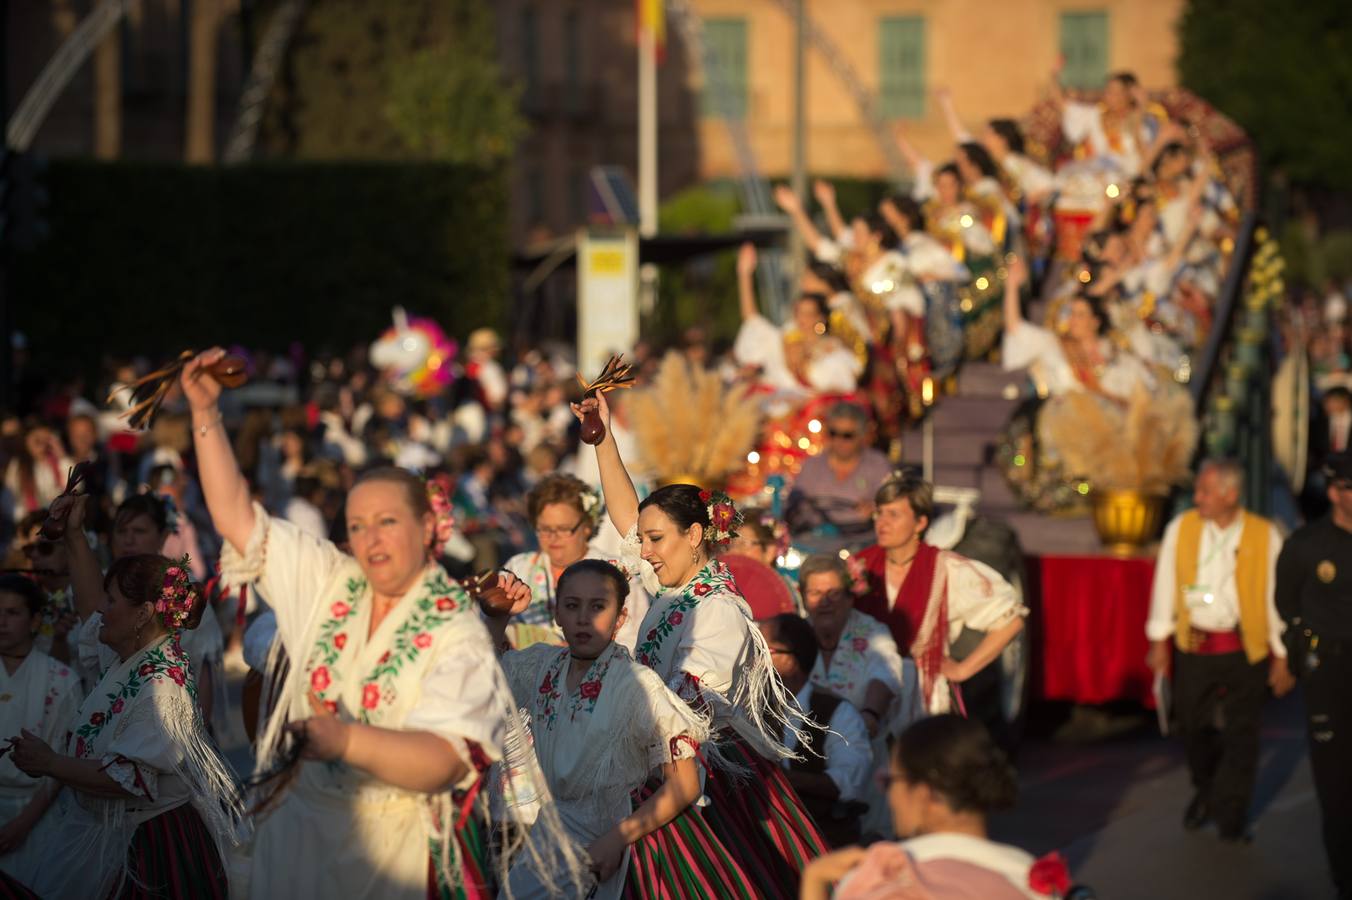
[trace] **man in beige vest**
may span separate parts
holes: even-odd
[[[1247,842],[1246,823],[1257,767],[1261,710],[1269,686],[1280,697],[1294,686],[1281,637],[1283,627],[1274,605],[1275,565],[1283,540],[1271,521],[1243,509],[1239,501],[1243,470],[1233,461],[1209,460],[1202,465],[1195,484],[1194,507],[1168,524],[1159,550],[1146,632],[1151,644],[1148,664],[1158,675],[1169,671],[1171,638],[1175,652],[1174,702],[1176,722],[1182,737],[1195,793],[1184,814],[1184,827],[1193,830],[1214,818],[1224,841]]]

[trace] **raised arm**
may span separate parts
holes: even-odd
[[[814,196],[821,207],[825,215],[833,236],[838,237],[847,231],[848,227],[839,210],[835,188],[831,183],[823,179],[814,180],[813,189]]]
[[[917,171],[929,161],[909,142],[901,126],[897,124],[894,128],[894,136],[898,148],[906,160],[913,173]]]
[[[193,436],[202,490],[217,533],[241,553],[245,552],[255,521],[249,486],[240,470],[223,424],[218,402],[222,389],[221,385],[203,369],[224,357],[226,351],[217,347],[201,353],[185,366],[181,378],[182,388],[191,408]]]
[[[63,509],[69,509],[65,514],[66,529],[63,538],[66,550],[76,613],[82,622],[99,609],[105,598],[102,569],[86,539],[84,526],[89,500],[87,494],[58,498],[52,505],[52,516],[60,515]]]
[[[747,241],[739,249],[736,266],[740,312],[742,321],[748,321],[759,314],[755,293],[754,275],[758,262],[758,256],[755,246]]]
[[[820,233],[805,212],[796,194],[787,185],[781,185],[774,190],[774,198],[778,206],[790,217],[801,236],[808,250],[815,253],[823,239]]]
[[[610,426],[611,421],[610,412],[604,394],[599,394],[595,397],[586,398],[579,404],[570,404],[574,413],[580,420],[586,409],[598,408],[605,430],[604,437],[596,449],[602,488],[608,516],[622,537],[637,525],[639,498],[622,460]]]
[[[965,143],[973,140],[971,133],[963,125],[955,108],[950,90],[946,87],[936,89],[936,97],[949,131],[955,143]]]

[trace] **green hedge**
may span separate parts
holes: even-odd
[[[436,164],[374,163],[267,163],[234,168],[202,168],[173,165],[64,161],[47,169],[49,235],[38,247],[14,259],[12,324],[27,334],[39,362],[65,366],[79,359],[92,366],[104,355],[167,354],[186,347],[228,342],[280,350],[294,340],[309,348],[341,348],[372,340],[389,323],[393,305],[436,318],[458,337],[481,325],[502,326],[508,286],[507,194],[504,173]]]

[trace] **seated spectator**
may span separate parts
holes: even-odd
[[[785,517],[793,534],[797,536],[807,532],[830,529],[845,537],[859,537],[866,540],[871,529],[872,497],[878,486],[891,474],[891,465],[883,454],[869,446],[869,417],[863,409],[854,404],[843,402],[832,405],[824,417],[826,437],[823,452],[806,460],[789,493]]]
[[[1009,900],[1064,895],[1070,887],[1068,873],[1057,854],[1037,860],[1021,849],[987,839],[987,817],[990,812],[1012,806],[1017,796],[1017,780],[1013,768],[980,723],[951,714],[923,719],[909,727],[896,743],[887,793],[901,843],[879,842],[865,851],[857,846],[818,858],[805,870],[801,896],[805,900],[826,900],[830,884],[839,884],[831,896],[837,900],[896,900],[925,897],[964,897]]]
[[[867,729],[858,711],[844,699],[814,686],[809,678],[818,657],[817,640],[809,624],[794,614],[783,614],[760,623],[776,670],[786,689],[795,694],[798,705],[808,716],[803,732],[807,746],[799,748],[798,733],[786,728],[785,747],[799,752],[799,759],[785,761],[788,778],[831,846],[843,846],[858,840],[861,813],[866,809],[863,800],[872,769]]]

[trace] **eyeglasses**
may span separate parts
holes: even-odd
[[[538,526],[534,529],[538,535],[546,538],[561,537],[574,534],[582,527],[586,520],[581,518],[574,526],[568,527],[542,526]]]
[[[854,439],[859,433],[855,431],[842,431],[834,429],[828,429],[828,433],[830,437],[840,439]]]

